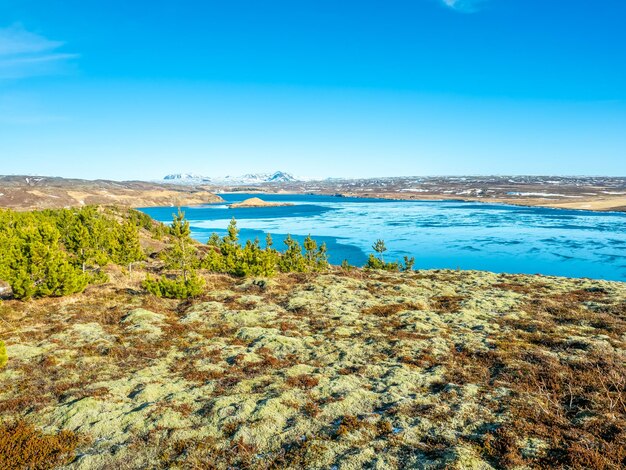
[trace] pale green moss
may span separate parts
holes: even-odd
[[[148,339],[154,339],[162,334],[161,326],[163,325],[165,317],[164,315],[140,308],[130,311],[122,320],[122,324],[126,327],[127,331],[137,333]]]

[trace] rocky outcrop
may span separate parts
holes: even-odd
[[[252,197],[254,198],[249,198],[241,202],[231,204],[229,208],[254,208],[271,207],[292,206],[292,203],[270,202],[262,200],[263,199],[256,197]]]

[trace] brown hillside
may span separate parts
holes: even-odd
[[[202,188],[151,183],[134,181],[124,182],[101,180],[85,180],[48,177],[18,176],[0,176],[0,207],[22,210],[49,209],[90,205],[120,205],[130,207],[196,205],[223,201],[220,197]]]

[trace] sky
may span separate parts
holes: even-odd
[[[178,172],[217,176],[281,170],[311,178],[428,175],[526,174],[626,176],[626,2],[622,0],[356,0],[197,1],[179,0],[1,0],[0,5],[0,174],[26,174],[89,178],[153,180]]]

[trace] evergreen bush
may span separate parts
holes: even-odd
[[[185,299],[198,296],[202,294],[204,290],[204,280],[195,273],[191,273],[185,280],[181,275],[173,279],[169,279],[165,276],[155,279],[148,275],[142,284],[147,291],[155,296],[173,299]]]
[[[145,257],[139,243],[139,224],[146,224],[145,220],[138,212],[112,208],[98,208],[94,206],[86,206],[79,209],[70,209],[18,212],[0,209],[0,278],[10,284],[15,298],[26,299],[33,297],[60,296],[82,291],[89,283],[102,282],[106,277],[99,269],[112,262],[127,266]]]

